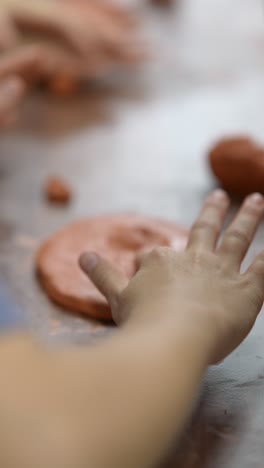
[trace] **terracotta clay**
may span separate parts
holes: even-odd
[[[49,202],[53,203],[64,204],[68,204],[70,201],[72,197],[72,192],[70,187],[65,181],[60,178],[56,177],[51,177],[48,181],[45,188],[45,195]]]
[[[138,215],[118,215],[116,216],[108,216],[86,219],[71,225],[58,232],[44,243],[38,251],[36,262],[39,277],[44,288],[51,299],[60,305],[73,311],[84,313],[94,318],[110,320],[111,316],[110,309],[103,296],[97,290],[79,267],[78,261],[81,254],[86,251],[94,251],[109,260],[118,267],[129,277],[133,275],[137,268],[136,256],[140,253],[158,246],[171,246],[178,250],[182,250],[186,244],[188,232],[185,228],[176,225],[170,222],[153,219]]]
[[[209,159],[211,167],[215,175],[226,190],[240,196],[243,196],[253,192],[259,192],[264,193],[264,149],[251,139],[246,137],[240,137],[221,139],[211,150],[209,154]]]
[[[49,81],[48,86],[49,91],[53,94],[59,96],[65,97],[72,96],[76,94],[78,90],[78,83],[76,79],[73,79],[66,75],[65,76],[61,75],[56,75],[58,76],[55,76]]]

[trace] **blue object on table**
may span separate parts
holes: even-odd
[[[15,329],[17,330],[25,328],[26,324],[26,319],[21,308],[16,304],[11,295],[11,293],[5,283],[1,282],[0,285],[0,333],[7,332]]]

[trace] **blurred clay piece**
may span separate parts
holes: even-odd
[[[209,152],[209,162],[214,174],[224,188],[229,192],[240,196],[244,196],[254,192],[264,193],[264,148],[250,138],[245,136],[238,136],[231,138],[225,138],[219,141]]]
[[[69,97],[75,95],[78,90],[78,84],[77,80],[73,79],[72,79],[68,76],[58,75],[56,76],[55,76],[51,79],[50,80],[48,84],[48,88],[51,93],[57,96],[65,97]]]
[[[72,197],[72,191],[70,187],[67,182],[66,182],[62,179],[58,177],[51,177],[47,182],[46,186],[45,187],[45,195],[47,200],[51,203],[65,205],[69,203],[71,201]]]
[[[187,229],[169,221],[149,218],[145,216],[129,214],[111,216],[103,216],[85,219],[68,226],[51,236],[39,249],[36,260],[36,268],[42,285],[47,294],[53,301],[61,306],[74,312],[86,314],[93,318],[111,320],[111,310],[106,300],[80,268],[79,263],[80,256],[83,252],[90,251],[96,252],[114,264],[130,279],[138,269],[138,257],[158,246],[172,247],[179,252],[186,247],[188,233]]]

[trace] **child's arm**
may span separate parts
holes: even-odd
[[[115,320],[121,323],[120,329],[104,342],[90,349],[69,349],[61,351],[47,351],[23,338],[1,342],[0,355],[1,382],[5,382],[0,388],[0,460],[3,466],[15,467],[41,467],[142,468],[153,467],[168,448],[173,438],[181,433],[191,411],[203,375],[208,365],[224,358],[244,339],[252,327],[261,308],[264,295],[264,257],[263,252],[244,275],[239,274],[240,265],[264,212],[264,199],[258,195],[248,198],[235,221],[227,231],[217,252],[215,247],[228,203],[226,196],[221,191],[209,196],[198,220],[192,229],[187,250],[180,254],[166,248],[158,249],[144,258],[140,270],[127,287],[125,278],[105,261],[91,254],[84,255],[81,260],[82,267],[108,299],[112,307]]]

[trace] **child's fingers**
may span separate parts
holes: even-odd
[[[135,259],[135,264],[137,269],[139,269],[144,263],[152,251],[153,251],[154,247],[155,246],[143,249],[136,254]]]
[[[18,34],[14,25],[9,15],[4,12],[0,12],[0,50],[5,50],[15,46],[18,42]]]
[[[250,283],[253,286],[257,288],[258,292],[261,292],[262,296],[262,302],[264,299],[264,251],[262,251],[256,258],[245,274],[245,275],[248,279]]]
[[[0,82],[0,123],[5,125],[5,121],[15,108],[18,103],[23,96],[25,92],[25,86],[23,82],[20,78],[16,77],[11,77]]]
[[[228,196],[221,190],[217,190],[210,195],[205,202],[199,216],[193,226],[190,233],[187,249],[205,249],[214,250],[216,243],[218,239],[229,204]]]
[[[112,264],[98,256],[97,254],[88,252],[81,255],[79,262],[81,269],[87,274],[90,279],[98,289],[106,298],[111,306],[112,310],[116,308],[118,304],[119,296],[126,287],[128,283],[128,280],[125,275],[113,266]]]
[[[112,2],[102,1],[98,2],[97,0],[90,0],[88,4],[86,0],[78,0],[78,2],[75,0],[68,0],[69,4],[71,2],[78,5],[82,6],[85,10],[94,9],[96,12],[105,17],[109,20],[116,23],[121,26],[125,28],[130,28],[136,25],[138,21],[132,11],[121,7],[121,5],[116,5]]]
[[[31,72],[35,72],[41,65],[43,57],[42,56],[42,49],[37,46],[23,46],[25,47],[20,47],[11,52],[8,52],[0,56],[0,78],[4,78],[10,75],[18,75],[23,76]]]
[[[231,266],[239,269],[242,261],[246,254],[254,237],[256,231],[262,219],[264,212],[264,199],[262,195],[258,194],[253,194],[246,199],[235,219],[225,233],[223,240],[218,252],[222,258],[224,258],[225,262]]]

